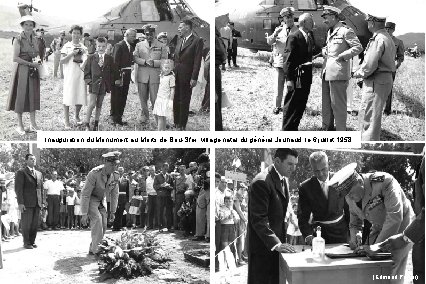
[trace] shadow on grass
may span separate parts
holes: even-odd
[[[20,248],[17,248],[9,250],[5,250],[2,252],[6,255],[7,254],[15,253],[26,249],[22,247],[18,247]]]
[[[89,256],[85,257],[70,257],[62,259],[60,259],[56,261],[53,269],[60,272],[61,274],[68,275],[73,275],[81,273],[83,271],[82,266],[87,265],[91,263],[96,262],[96,258]]]
[[[381,130],[380,140],[383,141],[403,141],[404,139],[400,136],[399,135],[388,131],[384,129]]]
[[[398,114],[403,114],[412,117],[416,118],[420,118],[425,116],[425,111],[424,102],[421,102],[416,99],[405,94],[394,88],[393,91],[393,96],[398,98],[398,101],[405,105],[407,109],[407,111],[403,112],[395,112]]]

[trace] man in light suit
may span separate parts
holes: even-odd
[[[287,93],[284,102],[282,131],[297,131],[301,119],[305,110],[312,82],[312,57],[314,46],[314,41],[312,37],[312,30],[314,26],[312,15],[305,13],[299,17],[299,30],[289,34],[286,44],[284,55],[283,71],[286,79]]]
[[[117,171],[117,166],[119,163],[120,152],[110,152],[101,156],[106,160],[104,164],[94,168],[88,173],[81,197],[81,207],[82,217],[81,221],[83,226],[87,226],[87,219],[90,218],[91,234],[91,239],[92,239],[89,250],[89,255],[98,254],[98,246],[104,236],[107,226],[107,210],[106,195],[110,193],[110,211],[110,222],[114,221],[118,200],[118,183],[119,175]]]
[[[116,44],[114,47],[114,54],[113,52],[114,63],[121,76],[121,80],[116,80],[115,84],[112,88],[111,93],[111,115],[113,123],[117,124],[122,126],[127,124],[127,122],[123,122],[122,118],[126,104],[129,87],[131,76],[131,67],[133,63],[133,55],[134,47],[133,45],[136,39],[136,30],[132,29],[127,29],[124,35],[124,39]]]
[[[307,244],[312,244],[313,230],[317,225],[321,226],[321,235],[327,244],[340,243],[346,243],[348,240],[348,226],[345,218],[344,209],[348,209],[345,200],[344,195],[340,195],[333,187],[328,186],[328,181],[334,174],[329,172],[328,158],[325,152],[319,151],[311,154],[309,160],[314,176],[300,184],[299,191],[298,212],[297,212],[299,228]],[[312,225],[310,222],[311,214],[313,218]]]
[[[155,39],[155,27],[148,25],[143,26],[143,29],[146,39],[138,43],[135,48],[134,54],[134,60],[138,67],[137,68],[135,79],[138,87],[138,91],[142,109],[141,122],[144,123],[149,120],[148,99],[149,98],[151,103],[151,107],[153,107],[155,102],[158,91],[160,79],[161,63],[161,59],[167,59],[168,55],[168,50],[166,46]]]
[[[336,123],[336,131],[346,131],[347,109],[347,90],[351,73],[351,59],[355,56],[361,53],[363,49],[361,43],[352,29],[341,22],[339,18],[341,13],[340,9],[330,6],[325,5],[322,15],[324,22],[329,29],[327,35],[326,45],[323,49],[323,54],[324,60],[322,72],[322,126],[324,130],[334,130],[334,120]]]
[[[284,53],[287,39],[290,33],[295,33],[298,29],[296,25],[294,25],[294,7],[284,7],[280,12],[280,16],[284,18],[279,27],[278,26],[275,30],[271,35],[266,38],[268,44],[272,46],[273,50],[272,52],[273,60],[273,67],[275,67],[275,73],[276,77],[274,78],[275,98],[275,107],[273,111],[274,114],[279,114],[280,111],[282,111],[282,102],[283,96],[285,89],[285,78],[283,69],[284,61]]]
[[[410,203],[397,180],[390,174],[383,172],[378,172],[363,174],[359,174],[355,172],[356,179],[347,187],[349,192],[346,197],[349,206],[350,216],[349,231],[350,229],[350,245],[352,249],[358,249],[360,245],[360,234],[362,231],[363,220],[367,219],[372,225],[370,233],[367,239],[368,244],[371,245],[385,241],[389,237],[399,233],[402,233],[413,220],[415,216]],[[391,275],[398,275],[397,279],[392,280],[392,283],[403,283],[404,279],[399,277],[399,275],[404,275],[409,252],[411,249],[412,245],[408,245],[395,252],[392,256],[394,263],[392,266]],[[361,203],[360,208],[357,203]]]
[[[26,167],[18,170],[15,176],[15,192],[16,192],[19,209],[21,213],[21,226],[24,245],[24,248],[29,249],[37,248],[35,242],[40,213],[40,209],[44,207],[46,203],[46,197],[43,190],[43,178],[41,173],[35,169],[36,161],[36,157],[30,153],[25,156],[26,163]]]
[[[277,149],[274,156],[274,163],[265,171],[257,175],[253,181],[249,193],[248,216],[248,248],[249,252],[248,275],[248,284],[279,284],[279,253],[286,253],[295,252],[294,248],[290,245],[286,243],[285,218],[287,208],[290,198],[288,184],[288,179],[295,170],[298,159],[298,154],[294,149],[285,148],[281,149]]]
[[[192,88],[196,86],[202,59],[203,40],[192,33],[192,22],[189,20],[183,20],[178,27],[178,34],[180,38],[177,43],[176,49],[174,54],[176,83],[175,88],[175,93],[173,107],[174,123],[176,128],[180,130],[185,130],[187,124],[189,113],[189,109],[192,92]]]

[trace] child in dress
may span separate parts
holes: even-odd
[[[73,229],[74,221],[74,199],[75,199],[74,195],[74,191],[72,188],[68,188],[68,194],[66,198],[67,208],[67,216],[68,220],[67,221],[68,225],[68,229]]]
[[[161,61],[161,67],[160,82],[156,100],[154,105],[153,112],[159,131],[163,131],[166,130],[166,116],[172,117],[173,101],[175,90],[175,76],[173,72],[173,61],[169,59]]]
[[[82,215],[81,210],[81,190],[77,190],[77,194],[75,195],[74,204],[75,225],[76,230],[81,228],[81,219]]]
[[[220,207],[219,212],[219,218],[221,225],[220,248],[221,251],[223,249],[236,239],[236,235],[235,224],[238,224],[240,218],[237,212],[233,208],[233,199],[231,195],[225,195],[224,200],[225,205]]]
[[[136,226],[136,219],[140,214],[140,203],[141,203],[143,198],[139,189],[135,189],[134,194],[131,199],[130,204],[129,213],[131,217],[132,223],[132,227],[135,228]]]

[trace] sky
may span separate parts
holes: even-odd
[[[42,13],[47,15],[62,16],[69,19],[73,19],[82,23],[93,20],[99,16],[101,16],[107,12],[113,7],[126,2],[126,0],[74,0],[70,1],[58,0],[54,1],[50,0],[33,0],[34,7],[40,9]],[[214,0],[186,0],[188,4],[200,18],[207,21],[214,6]],[[30,4],[31,0],[1,0],[0,4],[15,7],[17,7],[18,2],[23,3]],[[211,5],[209,8],[207,4]]]

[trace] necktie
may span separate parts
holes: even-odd
[[[328,193],[326,185],[326,182],[321,182],[321,187],[323,191],[326,198],[328,199]]]
[[[281,181],[282,188],[284,196],[286,196],[287,186],[285,179],[284,177]]]
[[[184,45],[186,41],[186,38],[183,38],[181,46],[181,50],[182,50]]]
[[[104,63],[104,59],[102,55],[99,55],[99,63],[98,61],[99,67],[101,67],[102,68]]]
[[[36,177],[34,169],[32,169],[32,174],[34,178]]]
[[[286,32],[287,30],[287,35],[289,35],[291,28],[289,27],[287,27]]]

